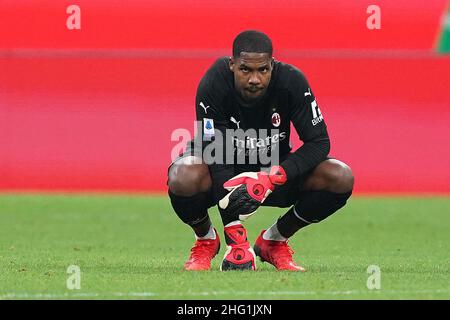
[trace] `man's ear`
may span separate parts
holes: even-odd
[[[234,68],[235,62],[234,57],[230,57],[229,62],[229,68],[231,72],[234,72]]]

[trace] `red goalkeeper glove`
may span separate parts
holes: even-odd
[[[255,213],[259,207],[275,188],[275,185],[281,185],[285,183],[287,179],[284,169],[280,166],[273,166],[269,173],[265,172],[245,172],[238,175],[225,182],[223,186],[230,192],[223,198],[219,202],[219,206],[222,210],[223,214],[235,216],[237,220],[245,220]]]

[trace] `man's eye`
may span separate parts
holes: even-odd
[[[248,68],[243,68],[245,67],[239,69],[243,72],[248,72]]]

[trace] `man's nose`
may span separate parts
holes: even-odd
[[[248,81],[250,85],[259,85],[261,82],[260,77],[259,79],[258,73],[254,72],[250,74],[249,81]]]

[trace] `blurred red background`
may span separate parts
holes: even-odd
[[[328,126],[332,141],[332,155],[347,162],[354,169],[357,193],[450,193],[450,149],[448,144],[450,116],[450,57],[437,54],[434,50],[446,0],[428,1],[425,8],[420,0],[400,1],[376,1],[381,9],[381,30],[368,30],[366,25],[368,1],[230,1],[219,3],[212,1],[66,1],[0,1],[0,191],[32,190],[165,191],[166,174],[171,152],[176,143],[169,138],[176,127],[193,130],[195,90],[201,76],[217,57],[230,54],[233,38],[243,29],[260,29],[273,39],[276,58],[298,66],[308,77]],[[68,30],[66,7],[76,3],[81,9],[81,30]]]

